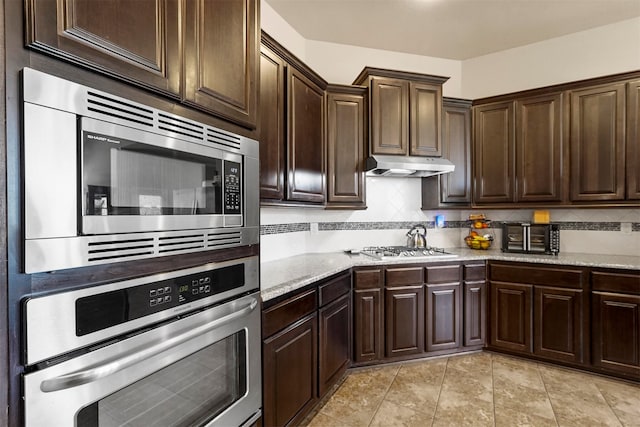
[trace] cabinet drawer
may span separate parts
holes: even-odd
[[[473,281],[482,281],[486,279],[486,267],[484,263],[482,264],[478,264],[466,265],[463,267],[464,273],[464,280],[468,282]]]
[[[349,292],[351,287],[351,274],[346,274],[332,279],[326,283],[319,286],[319,305],[323,306],[335,300],[341,296]]]
[[[368,269],[364,270],[358,270],[354,271],[354,287],[357,289],[373,289],[382,287],[382,269]]]
[[[617,292],[640,295],[640,272],[636,271],[631,271],[623,273],[603,272],[593,271],[591,274],[592,286],[594,291],[602,291]]]
[[[262,316],[262,323],[263,337],[267,338],[280,330],[315,311],[317,307],[317,292],[315,288],[307,291],[281,302],[263,311]]]
[[[460,282],[460,265],[444,265],[442,266],[428,266],[425,268],[426,272],[426,282],[430,284]]]
[[[385,272],[385,287],[391,287],[408,285],[423,284],[423,267],[398,267],[396,268],[387,268]]]
[[[584,271],[580,269],[560,268],[548,268],[540,266],[525,265],[519,264],[490,264],[490,276],[492,281],[496,281],[540,285],[555,286],[581,289],[583,285],[583,281]]]

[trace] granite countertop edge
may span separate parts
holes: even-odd
[[[562,253],[556,256],[546,255],[503,253],[498,250],[481,251],[466,249],[446,249],[457,257],[452,258],[441,258],[437,257],[417,260],[409,258],[395,260],[377,260],[368,256],[341,252],[302,254],[278,260],[261,263],[261,297],[264,302],[281,296],[323,279],[327,278],[353,267],[398,264],[419,264],[447,262],[499,260],[507,261],[603,268],[626,269],[640,270],[640,256],[611,255],[572,253]]]

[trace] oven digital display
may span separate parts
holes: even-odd
[[[235,289],[240,288],[245,285],[245,268],[243,263],[199,273],[151,283],[131,288],[104,293],[76,299],[76,335],[81,336],[152,314]]]

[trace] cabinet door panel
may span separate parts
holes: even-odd
[[[354,329],[355,351],[354,358],[355,362],[364,362],[382,359],[383,338],[382,333],[382,295],[380,289],[372,289],[368,290],[354,290],[354,302],[355,320]]]
[[[532,286],[530,285],[495,282],[491,282],[491,346],[527,353],[532,353],[532,338],[531,334],[532,318]]]
[[[438,157],[442,155],[441,139],[441,104],[442,100],[441,85],[433,85],[422,83],[410,82],[409,95],[411,104],[410,113],[410,122],[409,126],[411,135],[409,154],[415,156],[436,156]]]
[[[571,162],[571,201],[623,200],[625,195],[625,179],[624,158],[625,136],[624,121],[625,101],[625,85],[620,83],[611,85],[585,89],[571,92],[571,122],[570,126]]]
[[[517,201],[562,201],[562,171],[562,93],[553,94],[523,99],[516,101],[516,147]]]
[[[514,190],[515,172],[513,155],[514,143],[514,118],[513,114],[514,106],[513,101],[479,106],[474,109],[475,164],[474,200],[478,203],[514,202]]]
[[[433,351],[456,348],[460,346],[460,284],[445,284],[441,285],[426,285],[426,306],[425,310],[426,324],[426,352]]]
[[[466,108],[451,106],[444,103],[443,108],[443,157],[451,161],[455,166],[455,171],[440,176],[441,184],[441,201],[444,203],[470,203],[471,201],[471,123],[471,113],[470,108]]]
[[[288,199],[293,201],[314,202],[322,203],[325,199],[325,148],[323,134],[323,118],[324,96],[323,90],[318,87],[298,71],[291,67],[288,71],[288,105],[289,131],[287,144],[288,160]]]
[[[351,357],[351,326],[352,319],[351,312],[351,296],[347,294],[319,311],[319,384],[319,396],[323,396],[342,375],[346,370],[350,363]]]
[[[640,379],[640,296],[636,296],[598,292],[592,292],[592,337],[593,365],[604,369],[633,375],[636,379]]]
[[[272,426],[283,426],[301,421],[308,410],[312,408],[317,400],[317,316],[314,314],[280,333],[264,341],[263,351],[264,355],[264,415],[265,425]]]
[[[365,121],[364,116],[365,110],[364,96],[329,92],[327,96],[327,124],[328,158],[327,166],[328,188],[327,199],[329,203],[364,203],[364,174],[365,148],[364,131]]]
[[[376,154],[408,154],[408,85],[406,81],[395,79],[374,77],[371,82],[371,153]]]
[[[285,81],[286,63],[267,48],[262,45],[261,50],[260,75],[260,118],[258,131],[260,136],[260,199],[284,200],[285,146]]]
[[[184,49],[185,73],[185,101],[223,117],[250,128],[256,128],[257,110],[256,81],[258,77],[258,8],[256,0],[199,0],[185,2],[185,26]]]
[[[422,353],[424,346],[424,294],[422,286],[406,286],[408,287],[390,288],[385,288],[385,307],[386,357],[391,357]]]
[[[180,87],[179,22],[179,2],[175,0],[116,0],[99,2],[87,0],[34,0],[29,2],[31,7],[26,8],[27,18],[27,44],[34,48],[144,86],[158,90],[168,95],[177,97]]]
[[[640,165],[640,81],[636,81],[628,83],[627,96],[627,149],[626,162],[627,184],[627,199],[634,200],[640,200]]]
[[[535,321],[534,332],[534,354],[556,360],[579,363],[583,363],[583,292],[579,290],[565,289],[535,286],[534,317]]]
[[[484,281],[480,282],[476,282],[464,283],[464,345],[469,346],[484,345],[486,338],[486,286]]]

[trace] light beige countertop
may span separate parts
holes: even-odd
[[[356,266],[371,266],[376,265],[429,263],[453,261],[488,260],[502,260],[507,261],[606,268],[629,269],[640,270],[640,256],[607,255],[572,253],[561,253],[557,256],[526,254],[503,253],[499,250],[480,251],[465,249],[447,249],[448,252],[458,256],[453,258],[441,258],[437,257],[416,259],[406,258],[380,261],[365,255],[352,255],[341,252],[304,254],[273,261],[261,263],[261,295],[264,302],[280,296]]]

